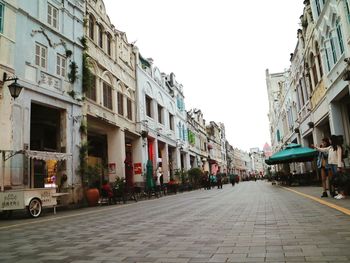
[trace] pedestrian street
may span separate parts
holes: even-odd
[[[125,205],[113,205],[66,211],[60,211],[55,215],[49,211],[38,219],[17,218],[0,220],[0,262],[72,262],[76,263],[91,262],[319,262],[350,262],[350,216],[342,212],[276,185],[263,181],[238,183],[233,187],[227,184],[221,189],[199,190],[171,195],[138,202],[131,202]],[[298,186],[292,189],[298,192]],[[344,204],[350,200],[342,200]]]

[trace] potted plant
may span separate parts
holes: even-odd
[[[167,186],[168,192],[171,192],[176,194],[177,192],[178,186],[178,182],[175,180],[174,179],[171,175],[170,178],[170,179],[168,183],[167,182]]]
[[[125,193],[126,189],[126,183],[125,178],[121,178],[118,176],[117,175],[115,182],[113,184],[113,192],[115,200],[122,200],[124,204],[125,202],[126,204],[126,198]]]
[[[87,201],[89,206],[96,206],[98,203],[100,197],[98,188],[100,184],[101,176],[101,169],[100,165],[96,165],[94,166],[88,165],[85,170],[84,177],[84,184],[87,189],[86,190],[86,195]]]
[[[192,168],[187,172],[188,174],[188,178],[190,183],[194,189],[195,189],[199,188],[202,176],[203,176],[203,173],[201,169],[199,168]]]

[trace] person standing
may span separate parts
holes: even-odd
[[[222,189],[222,176],[219,172],[216,176],[217,182],[217,187],[218,189]]]
[[[331,135],[330,140],[330,145],[331,146],[319,148],[321,147],[313,147],[317,150],[321,152],[328,153],[328,165],[332,173],[332,180],[330,180],[330,192],[331,196],[336,198],[337,199],[341,199],[346,198],[340,193],[336,196],[334,188],[334,179],[342,170],[343,165],[342,160],[342,149],[338,141],[338,136],[334,135]],[[337,190],[340,191],[340,189]]]
[[[331,174],[328,163],[328,152],[324,152],[320,151],[319,152],[317,160],[317,167],[319,170],[321,175],[323,191],[321,197],[328,197],[327,190],[327,182],[328,180],[329,189],[332,194],[334,191],[333,186],[330,184],[331,180]],[[323,138],[321,143],[320,148],[326,148],[330,146],[329,139],[327,138]]]

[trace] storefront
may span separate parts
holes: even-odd
[[[27,187],[31,188],[57,188],[58,193],[64,190],[67,186],[67,174],[66,161],[71,158],[71,154],[63,153],[52,152],[34,151],[24,151],[25,158],[25,162],[29,164],[27,166],[30,172],[24,173],[29,175]]]

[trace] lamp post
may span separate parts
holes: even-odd
[[[6,72],[4,72],[2,81],[4,83],[8,81],[14,81],[14,82],[8,85],[9,90],[12,98],[15,100],[19,95],[23,87],[17,83],[18,78],[16,77],[8,77]],[[16,152],[9,150],[0,150],[2,162],[2,174],[1,172],[2,177],[0,181],[0,190],[4,192],[5,176],[5,162],[10,158],[19,153],[22,153],[22,151],[16,151]],[[9,153],[8,157],[5,153]]]

